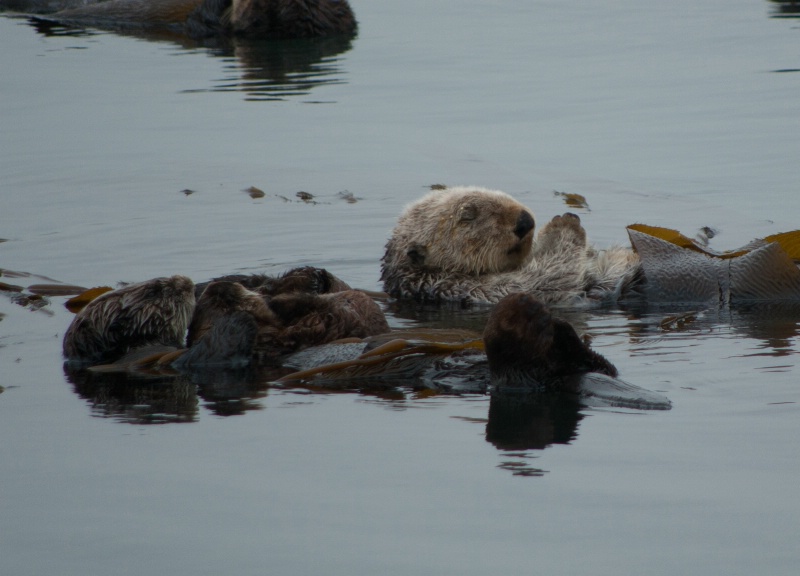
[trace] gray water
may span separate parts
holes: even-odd
[[[540,223],[568,208],[553,190],[584,194],[590,207],[579,212],[591,239],[600,246],[627,242],[624,226],[636,222],[679,228],[692,237],[704,225],[718,230],[711,246],[731,249],[751,239],[800,227],[798,184],[800,88],[800,20],[776,17],[779,4],[762,0],[526,2],[352,1],[361,29],[353,43],[289,43],[224,50],[97,32],[38,31],[24,20],[0,17],[0,265],[4,282],[26,286],[46,279],[94,287],[182,272],[199,281],[233,271],[279,273],[301,263],[325,267],[357,287],[379,290],[379,257],[399,211],[433,183],[481,185],[505,190],[533,209]],[[121,390],[92,388],[64,374],[59,342],[72,317],[57,296],[45,307],[22,306],[0,291],[0,572],[11,575],[198,574],[795,574],[800,561],[798,326],[798,310],[698,311],[684,323],[665,321],[673,312],[599,311],[571,316],[628,381],[666,395],[674,402],[670,412],[582,409],[558,432],[545,417],[510,440],[498,441],[488,430],[489,398],[286,390],[252,379],[239,386],[178,382]],[[391,326],[481,326],[483,312],[442,313],[386,305]],[[297,191],[311,192],[317,203],[299,202]],[[256,200],[244,191],[252,185],[266,193]]]

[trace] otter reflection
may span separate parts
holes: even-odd
[[[208,89],[186,89],[186,93],[201,92],[243,92],[247,100],[258,101],[278,101],[309,94],[315,87],[346,83],[341,65],[341,56],[352,48],[352,38],[337,36],[333,37],[275,41],[252,41],[237,39],[231,45],[212,50],[212,54],[228,58],[232,65],[225,65],[225,76]]]
[[[165,374],[150,374],[119,372],[94,372],[65,363],[64,370],[66,378],[78,395],[90,404],[93,415],[136,425],[172,423],[189,423],[198,421],[200,404],[216,416],[242,415],[251,410],[259,410],[263,407],[259,400],[267,396],[271,375],[248,368],[229,369],[221,370],[205,369],[200,371]]]
[[[486,440],[500,450],[514,450],[543,449],[553,444],[568,444],[576,438],[578,423],[585,417],[581,412],[582,406],[573,395],[556,392],[532,394],[513,392],[498,392],[492,394],[490,402],[486,432]]]

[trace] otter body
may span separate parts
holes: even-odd
[[[621,248],[600,252],[589,246],[578,216],[568,213],[553,219],[534,237],[535,220],[531,211],[505,193],[478,187],[455,187],[430,193],[407,208],[400,217],[386,248],[382,263],[382,278],[385,291],[395,298],[411,298],[421,301],[493,304],[508,294],[519,292],[531,293],[547,304],[577,304],[588,299],[603,299],[619,292],[625,283],[635,277],[638,270],[638,258],[631,250]]]
[[[492,393],[492,403],[499,398],[512,404],[526,403],[547,404],[551,395],[560,395],[588,406],[612,406],[651,410],[669,410],[672,404],[666,397],[620,380],[616,367],[588,345],[568,322],[553,315],[544,304],[529,294],[518,293],[503,297],[491,311],[482,336],[482,346],[476,346],[481,336],[461,331],[425,332],[394,331],[359,343],[334,343],[306,350],[288,358],[287,365],[300,371],[282,377],[282,381],[312,381],[335,387],[357,387],[360,381],[373,386],[381,382],[451,393]]]
[[[366,293],[351,289],[339,279],[323,270],[307,267],[293,270],[278,278],[233,276],[242,281],[217,280],[205,285],[199,298],[195,299],[195,285],[187,277],[158,278],[106,293],[89,303],[74,319],[64,336],[63,351],[68,361],[92,364],[113,362],[135,350],[147,347],[189,348],[175,363],[181,367],[217,364],[239,364],[251,361],[273,361],[286,353],[348,337],[361,338],[386,332],[389,328],[381,309]]]
[[[570,324],[562,319],[554,317],[542,303],[529,294],[517,293],[503,298],[490,314],[483,335],[485,349],[489,364],[493,388],[498,389],[558,389],[569,385],[569,377],[591,372],[613,377],[618,375],[617,368],[601,355],[593,351],[578,335]]]
[[[503,192],[472,187],[458,187],[432,192],[409,206],[401,215],[389,241],[382,262],[383,289],[393,297],[429,302],[457,302],[463,305],[478,303],[493,304],[510,293],[524,292],[535,296],[547,305],[585,305],[594,303],[632,301],[726,306],[754,302],[800,302],[799,231],[773,235],[731,252],[717,253],[704,249],[675,231],[637,224],[627,227],[633,249],[616,246],[601,251],[589,244],[578,216],[568,213],[551,219],[534,238],[534,222],[531,211]]]
[[[103,294],[94,300],[76,315],[65,334],[63,342],[63,352],[68,361],[80,363],[96,363],[113,361],[137,348],[158,345],[170,347],[183,347],[185,333],[193,313],[195,302],[193,281],[184,276],[173,276],[134,284]]]
[[[334,35],[353,35],[357,30],[357,21],[347,0],[107,0],[94,3],[81,3],[48,15],[46,20],[68,25],[89,26],[107,29],[156,28],[174,30],[198,39],[215,36],[239,36],[257,39],[306,38]]]

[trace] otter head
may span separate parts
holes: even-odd
[[[246,288],[237,282],[223,281],[215,281],[208,284],[197,302],[191,322],[188,327],[187,346],[191,346],[209,332],[217,321],[239,311],[250,314],[258,326],[275,324],[277,321],[274,314],[268,307],[263,296]]]
[[[561,380],[567,376],[589,372],[598,372],[613,377],[617,376],[617,368],[600,354],[594,352],[567,321],[552,316],[548,308],[530,294],[516,293],[504,297],[489,314],[483,337],[492,380],[495,386],[522,387],[559,387],[575,383]]]
[[[357,29],[357,21],[347,0],[316,0],[312,2],[305,0],[206,0],[220,3],[224,8],[222,19],[227,22],[233,33],[242,36],[266,38],[310,38],[341,34],[353,35]]]
[[[492,311],[487,321],[483,336],[486,353],[492,375],[496,378],[511,373],[527,374],[532,380],[549,378],[550,359],[555,333],[553,318],[547,308],[533,296],[522,293],[516,293],[503,298]]]
[[[457,187],[432,192],[408,207],[400,217],[390,240],[384,258],[384,268],[415,268],[450,273],[477,275],[511,271],[520,268],[530,255],[535,224],[532,212],[504,192],[472,187]]]

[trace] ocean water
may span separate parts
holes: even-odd
[[[0,281],[22,286],[54,280],[88,287],[181,273],[200,281],[229,272],[279,273],[297,265],[323,266],[360,289],[380,290],[380,256],[399,212],[434,183],[479,185],[505,190],[533,209],[539,223],[569,209],[554,191],[583,194],[589,207],[578,211],[592,241],[601,246],[626,242],[625,225],[637,222],[677,228],[690,236],[710,226],[715,249],[733,248],[764,235],[800,228],[798,111],[800,24],[782,3],[763,0],[530,2],[352,1],[361,29],[352,41],[281,42],[210,49],[172,38],[36,27],[24,19],[0,15]],[[131,389],[82,381],[64,372],[59,344],[71,318],[60,297],[18,304],[8,290],[0,293],[0,572],[13,575],[170,574],[483,574],[487,572],[569,574],[795,574],[798,563],[800,443],[797,364],[799,310],[777,307],[719,313],[701,310],[674,322],[671,311],[606,310],[571,314],[628,381],[669,396],[670,412],[582,409],[557,420],[542,414],[499,438],[489,398],[277,389],[264,381],[144,383]],[[440,312],[385,304],[391,326],[481,326],[485,311]]]

